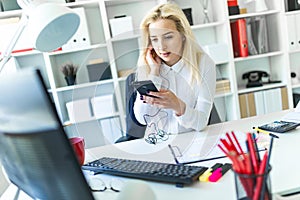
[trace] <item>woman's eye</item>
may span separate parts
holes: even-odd
[[[157,42],[159,40],[157,38],[153,38],[152,37],[151,42]]]
[[[172,39],[174,37],[170,35],[169,36],[165,36],[165,39]]]

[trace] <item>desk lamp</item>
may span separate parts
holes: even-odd
[[[64,44],[74,35],[77,30],[79,26],[80,21],[80,17],[70,9],[63,6],[51,2],[51,0],[17,0],[18,4],[22,9],[22,14],[17,31],[14,34],[9,44],[6,48],[1,55],[0,60],[0,74],[6,63],[9,61],[12,51],[20,37],[26,26],[30,31],[34,42],[33,47],[37,50],[43,52],[47,52],[55,50],[60,47]]]

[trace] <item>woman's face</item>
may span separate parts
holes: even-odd
[[[161,19],[154,22],[149,25],[149,32],[151,44],[154,49],[156,53],[167,65],[171,66],[178,62],[181,58],[183,49],[183,36],[177,31],[175,23],[173,20],[165,19]]]

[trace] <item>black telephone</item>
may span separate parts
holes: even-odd
[[[269,74],[267,72],[263,71],[256,70],[254,71],[250,71],[246,73],[245,72],[242,76],[242,79],[248,79],[248,82],[246,86],[247,88],[252,87],[262,86],[263,85],[262,78],[263,77],[269,77]]]

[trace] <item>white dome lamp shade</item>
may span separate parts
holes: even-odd
[[[11,53],[16,44],[25,28],[25,27],[29,29],[32,35],[33,47],[37,50],[43,52],[47,52],[55,50],[67,43],[76,32],[79,26],[80,22],[80,17],[74,12],[70,9],[64,6],[50,2],[52,0],[16,0],[22,9],[22,16],[20,21],[19,26],[8,45],[5,49],[1,55],[0,60],[0,72],[2,71],[5,65],[11,57]]]
[[[45,3],[41,4],[34,8],[33,12],[31,12],[29,16],[28,29],[31,30],[33,38],[35,48],[40,51],[45,52],[53,51],[68,42],[78,29],[80,22],[80,17],[75,13],[71,11],[71,9],[51,3]]]

